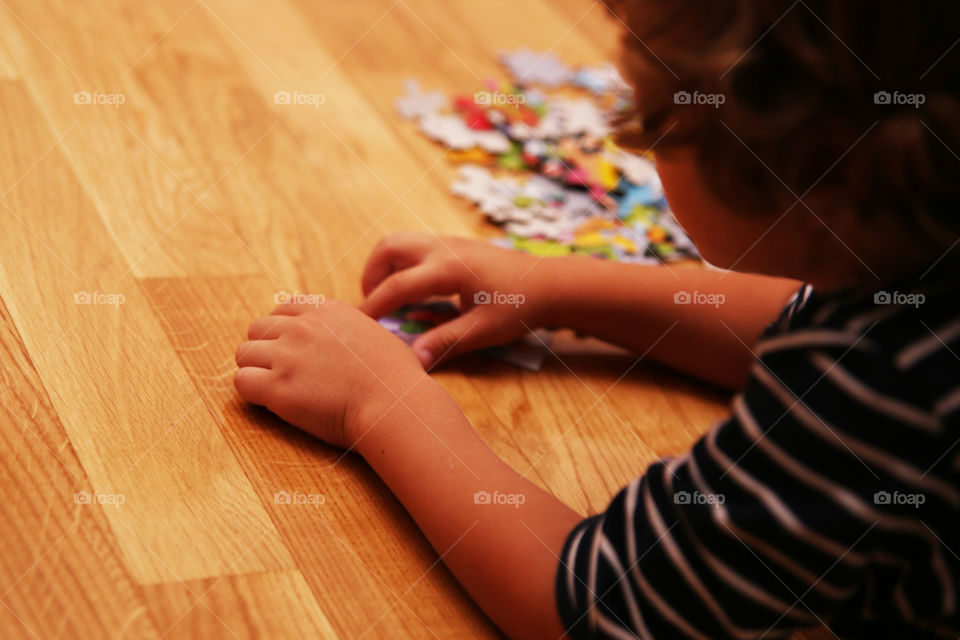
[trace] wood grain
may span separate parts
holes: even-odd
[[[297,638],[498,637],[498,632],[447,571],[407,513],[365,464],[240,403],[232,387],[233,353],[251,319],[272,309],[276,293],[300,289],[358,302],[360,271],[368,251],[383,234],[404,228],[483,236],[495,233],[467,204],[447,194],[455,169],[444,151],[395,115],[394,102],[410,76],[447,93],[471,93],[490,77],[503,78],[497,54],[522,47],[552,51],[573,65],[615,60],[619,30],[599,3],[577,0],[551,2],[386,0],[339,3],[299,0],[171,0],[155,4],[124,0],[5,0],[0,7],[0,226],[0,469],[7,495],[0,507],[0,636],[20,638]],[[534,375],[475,354],[435,373],[486,441],[511,465],[585,514],[602,510],[620,487],[658,457],[680,452],[727,410],[725,396],[604,345],[560,333],[543,371]],[[282,104],[276,92],[323,97],[322,104]]]
[[[258,574],[233,575],[175,584],[162,584],[146,586],[143,591],[150,604],[150,608],[166,636],[173,638],[213,638],[217,637],[286,639],[319,638],[327,639],[337,637],[310,592],[298,570]]]
[[[216,192],[206,193],[218,176],[213,174],[216,168],[190,158],[182,142],[170,128],[168,115],[159,111],[145,88],[137,79],[135,63],[173,21],[163,23],[154,11],[123,9],[123,3],[98,0],[85,5],[83,11],[57,11],[54,2],[12,1],[0,10],[0,30],[23,72],[26,82],[77,175],[117,243],[128,267],[136,274],[247,273],[258,269],[234,234],[214,217],[229,205],[216,199]],[[125,101],[121,106],[75,104],[73,97],[77,92],[123,95]],[[150,7],[175,7],[176,3],[154,3]],[[192,58],[203,60],[203,51],[195,48]],[[198,197],[205,194],[204,205],[198,203]]]
[[[5,490],[0,506],[0,551],[0,628],[4,637],[107,637],[115,634],[133,637],[158,636],[139,587],[133,581],[104,511],[115,508],[86,503],[76,499],[94,491],[46,392],[5,306],[0,302],[0,477]]]
[[[192,391],[186,374],[107,232],[20,84],[0,83],[0,104],[7,117],[0,122],[0,133],[7,142],[0,152],[0,184],[9,185],[0,214],[6,233],[0,236],[0,291],[73,446],[98,494],[124,496],[123,506],[104,510],[132,573],[139,582],[181,580],[229,573],[291,568],[290,557],[202,401]]]

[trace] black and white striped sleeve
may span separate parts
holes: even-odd
[[[760,343],[756,363],[745,391],[734,399],[731,416],[710,430],[686,455],[657,462],[615,497],[605,512],[585,520],[567,537],[557,577],[556,592],[561,615],[570,637],[736,639],[783,637],[796,628],[833,623],[854,607],[858,616],[895,614],[901,620],[952,613],[957,579],[929,525],[938,513],[955,513],[960,496],[953,484],[930,472],[931,454],[943,448],[937,420],[905,398],[896,372],[873,353],[869,339],[835,330],[813,329],[780,335]],[[924,496],[911,500],[884,500],[884,496]]]

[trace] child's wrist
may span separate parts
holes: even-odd
[[[552,328],[556,326],[562,315],[559,311],[562,306],[562,301],[568,287],[566,259],[552,257],[540,259],[523,278],[525,284],[524,288],[530,308],[529,322],[532,328]]]
[[[594,259],[575,257],[551,257],[541,259],[525,278],[529,280],[528,290],[534,303],[532,315],[537,328],[568,328],[569,316],[568,310],[573,302],[581,297],[581,289],[589,286],[588,279],[589,267],[594,266]]]
[[[365,403],[357,411],[350,423],[352,449],[368,460],[372,452],[388,448],[395,449],[416,441],[419,434],[424,432],[437,434],[465,420],[451,397],[434,379],[427,375],[422,375],[409,390],[399,396],[386,392],[379,397]],[[450,418],[440,421],[436,420],[437,415],[450,414]]]

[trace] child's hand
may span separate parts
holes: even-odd
[[[288,304],[279,306],[271,315],[254,321],[248,331],[249,341],[241,344],[236,353],[236,362],[240,368],[235,377],[235,386],[244,400],[267,408],[285,420],[333,445],[345,448],[353,447],[366,428],[360,415],[381,414],[394,404],[425,374],[417,360],[404,343],[366,315],[348,304],[329,299],[319,304]]]
[[[362,279],[363,292],[367,298],[360,308],[373,318],[378,318],[406,304],[420,302],[431,296],[459,294],[461,315],[420,336],[411,346],[425,368],[464,352],[508,342],[527,334],[528,329],[538,329],[545,300],[536,284],[533,267],[538,261],[533,256],[493,246],[486,242],[409,232],[393,234],[381,241],[368,259]]]

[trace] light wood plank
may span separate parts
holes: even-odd
[[[95,202],[138,275],[182,275],[188,270],[197,273],[246,273],[261,270],[290,288],[327,285],[326,292],[336,296],[344,278],[322,279],[334,269],[356,273],[375,239],[391,230],[414,227],[463,232],[467,228],[459,219],[436,213],[437,194],[403,158],[404,150],[391,141],[392,135],[364,106],[364,100],[343,78],[325,91],[331,98],[318,118],[315,109],[283,108],[272,103],[273,84],[254,94],[228,48],[244,56],[244,70],[276,79],[249,47],[249,26],[238,23],[244,41],[203,3],[192,8],[175,3],[154,6],[147,13],[126,15],[130,25],[98,19],[89,28],[102,40],[123,42],[107,62],[114,72],[133,64],[120,80],[111,80],[129,99],[115,114],[56,101],[59,86],[71,80],[70,69],[89,64],[98,73],[92,58],[98,53],[90,40],[53,40],[57,55],[18,32],[13,16],[8,27],[28,62],[32,87],[54,129],[61,132],[76,123],[76,134],[63,140],[84,184],[91,184]],[[288,24],[277,20],[284,5],[262,7],[272,22],[252,22],[253,35],[289,43]],[[298,140],[301,131],[283,126],[307,121],[316,133],[309,146]],[[134,158],[133,181],[116,181],[117,164],[129,161]],[[340,212],[341,222],[333,226],[319,223],[318,214],[329,210]],[[14,7],[27,24],[36,19],[33,4]],[[100,1],[90,13],[107,13],[119,3]],[[38,70],[50,64],[64,77],[46,79]],[[313,89],[288,78],[284,87],[306,93]],[[153,197],[156,182],[181,198],[173,203],[165,191]],[[94,157],[83,152],[94,144],[104,149]],[[142,175],[155,176],[148,185],[137,184]],[[129,210],[143,207],[147,212],[131,218]],[[57,57],[71,61],[69,69],[55,63]],[[228,9],[246,18],[241,4]],[[278,22],[281,31],[260,28]],[[358,118],[366,124],[361,130],[354,125]],[[94,135],[109,137],[94,143]],[[159,32],[164,36],[148,47]]]
[[[364,256],[381,234],[405,228],[417,228],[438,233],[467,233],[475,226],[470,219],[449,215],[446,208],[449,201],[447,185],[430,180],[432,172],[442,166],[446,151],[435,147],[427,162],[417,163],[409,160],[409,139],[397,136],[397,117],[372,107],[369,96],[358,90],[357,77],[348,72],[326,46],[329,36],[313,31],[300,13],[292,10],[286,1],[267,6],[254,0],[209,0],[205,5],[254,84],[269,101],[278,92],[324,95],[326,101],[318,108],[293,105],[275,105],[276,113],[298,138],[314,170],[330,180],[324,187],[330,192],[344,194],[351,204],[350,216],[367,220],[363,236],[358,238],[355,253]],[[382,96],[393,102],[392,82],[381,87]],[[363,3],[340,4],[340,9],[349,14],[357,10]],[[371,35],[388,20],[373,19]]]
[[[406,217],[405,227],[416,221],[397,200],[396,196],[371,173],[361,155],[368,151],[343,145],[332,128],[328,130],[322,148],[326,159],[320,166],[311,162],[309,152],[272,103],[272,93],[255,91],[234,56],[238,50],[250,55],[218,18],[205,10],[186,17],[138,66],[138,72],[165,113],[185,113],[195,104],[229,103],[240,93],[245,106],[230,119],[205,110],[173,122],[179,136],[204,155],[206,164],[228,167],[246,147],[237,140],[237,130],[249,122],[273,123],[274,127],[257,147],[223,177],[220,186],[235,208],[224,217],[247,244],[277,288],[321,291],[333,297],[356,297],[359,288],[356,277],[371,246],[383,232],[372,228],[385,211]],[[200,38],[217,45],[217,58],[196,63],[177,77],[171,77],[167,71],[184,49]],[[360,98],[354,109],[363,109]],[[272,13],[279,7],[263,7]]]
[[[233,206],[216,187],[221,167],[210,165],[187,149],[192,140],[180,138],[169,122],[186,116],[162,111],[155,103],[160,99],[138,78],[139,63],[170,36],[167,30],[196,15],[197,7],[187,0],[133,6],[118,0],[92,0],[80,10],[62,11],[53,0],[11,0],[0,7],[0,33],[13,54],[27,84],[57,137],[62,137],[63,150],[135,274],[252,273],[261,269],[241,237],[224,220]],[[179,66],[208,59],[206,39],[197,37],[189,49],[180,51]],[[123,96],[123,105],[75,104],[76,93]],[[250,147],[273,121],[269,120],[236,137]],[[194,103],[194,109],[232,108],[227,104]],[[174,79],[181,69],[167,69]],[[239,152],[230,161],[243,161]],[[203,146],[201,135],[193,146]]]
[[[0,40],[0,79],[5,80],[10,80],[19,78],[19,72],[12,58],[6,43]]]
[[[104,511],[118,508],[82,502],[82,497],[94,492],[24,347],[6,307],[0,301],[0,477],[5,490],[0,506],[0,581],[0,628],[5,638],[68,637],[106,637],[120,633],[132,638],[159,637],[139,587],[132,581]]]
[[[57,148],[21,84],[0,82],[0,103],[4,112],[0,133],[7,142],[0,150],[0,184],[11,185],[0,207],[0,219],[6,231],[0,238],[0,291],[96,492],[126,496],[122,508],[104,510],[135,580],[146,583],[290,568],[291,560],[221,433],[195,392],[115,246]]]
[[[150,585],[144,589],[153,612],[164,635],[171,638],[197,638],[274,639],[333,638],[337,637],[310,592],[301,574],[297,570],[259,574],[221,577],[183,583]]]

